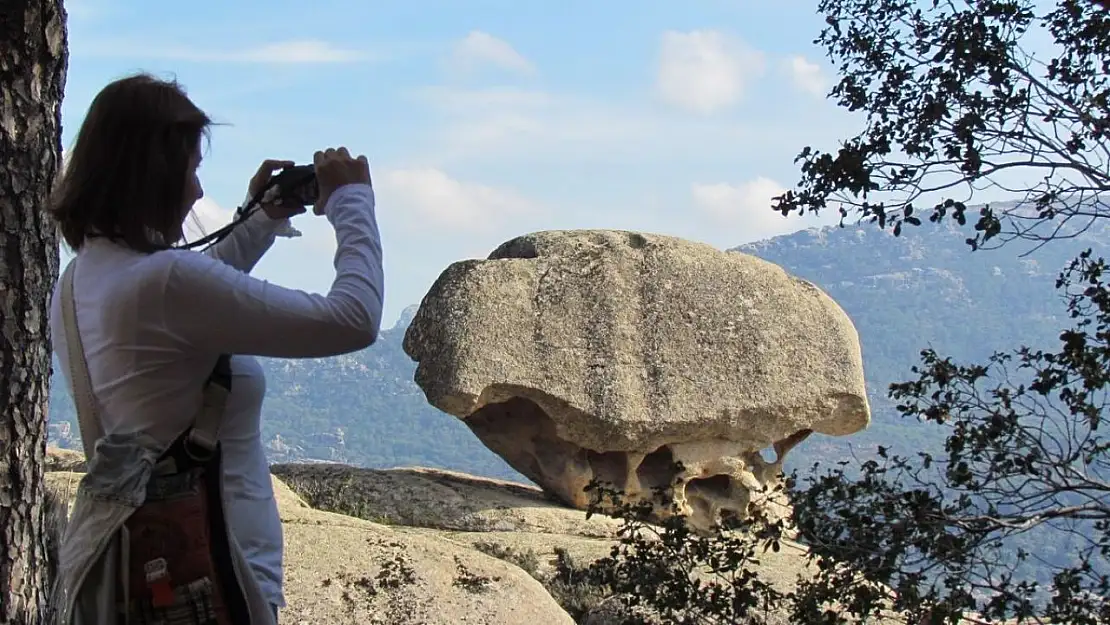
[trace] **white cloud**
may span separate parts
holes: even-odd
[[[511,190],[458,180],[435,168],[388,169],[374,178],[381,204],[394,206],[393,217],[402,216],[407,225],[455,231],[484,231],[515,218],[534,215],[544,210],[541,205]]]
[[[821,97],[825,96],[828,88],[826,79],[820,66],[807,60],[803,55],[793,55],[786,60],[787,67],[793,84],[799,90]]]
[[[475,30],[471,32],[454,46],[451,62],[456,70],[464,72],[472,71],[481,65],[491,65],[503,69],[524,74],[535,74],[535,65],[522,55],[508,42],[484,32]]]
[[[234,50],[215,50],[197,46],[149,45],[132,42],[95,42],[83,45],[81,51],[84,55],[101,57],[146,58],[198,62],[228,62],[262,64],[304,64],[343,63],[372,60],[376,57],[368,52],[342,48],[327,42],[316,40],[290,40]]]
[[[820,215],[791,213],[786,216],[772,209],[772,198],[786,192],[785,188],[774,179],[764,176],[758,176],[740,184],[717,183],[691,185],[691,194],[694,206],[707,218],[704,229],[697,229],[705,234],[698,237],[722,247],[731,247],[791,233],[807,228],[833,226],[839,222],[839,214],[834,211],[825,210]]]
[[[710,114],[734,105],[743,98],[750,83],[764,74],[765,62],[763,53],[736,39],[714,30],[700,30],[687,32],[667,31],[662,38],[656,87],[662,99],[669,104],[700,114]]]
[[[724,183],[704,184],[696,183],[692,185],[691,191],[695,204],[712,220],[722,225],[738,226],[748,230],[754,230],[761,233],[775,231],[786,225],[786,220],[778,213],[771,210],[772,198],[786,192],[785,188],[774,180],[761,176],[737,185]]]
[[[611,102],[583,96],[516,88],[459,89],[446,87],[426,87],[415,93],[417,103],[427,106],[436,114],[438,123],[427,126],[429,148],[423,159],[440,164],[447,162],[473,163],[529,160],[534,163],[571,160],[580,164],[586,161],[605,163],[643,161],[679,145],[705,145],[706,153],[718,150],[729,151],[746,141],[750,128],[746,123],[723,121],[671,112],[645,109],[625,102]]]
[[[561,145],[582,147],[610,142],[618,143],[631,140],[644,131],[644,126],[636,115],[623,115],[602,105],[535,91],[493,89],[473,91],[439,91],[442,99],[434,105],[448,115],[450,122],[440,139],[467,152],[494,153],[504,148],[532,151]]]

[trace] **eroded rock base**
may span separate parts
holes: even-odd
[[[466,418],[465,422],[486,446],[502,457],[514,468],[569,505],[581,509],[588,508],[591,496],[584,490],[594,478],[623,493],[628,501],[652,500],[656,489],[670,487],[673,500],[655,505],[658,518],[669,516],[668,504],[673,503],[678,514],[686,516],[691,527],[704,531],[727,515],[744,520],[756,509],[772,519],[782,518],[788,511],[784,498],[767,493],[781,481],[783,461],[788,451],[807,437],[812,431],[803,430],[770,445],[763,441],[710,440],[668,443],[650,450],[624,451],[590,450],[571,443],[559,435],[555,422],[541,407],[527,398],[511,397],[503,401],[487,404]]]

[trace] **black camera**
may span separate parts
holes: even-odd
[[[276,190],[276,195],[283,205],[294,204],[305,206],[313,206],[318,199],[319,189],[313,164],[307,165],[298,165],[287,167],[279,172],[271,179],[271,183]]]

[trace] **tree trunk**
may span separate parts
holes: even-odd
[[[58,248],[55,228],[45,212],[46,201],[60,163],[60,129],[61,105],[68,61],[67,34],[62,0],[0,0],[0,420],[0,623],[35,623],[46,596],[43,481],[48,393],[52,349],[48,326],[49,299],[58,274]]]

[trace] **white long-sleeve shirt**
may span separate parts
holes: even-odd
[[[380,327],[384,293],[381,244],[375,215],[374,194],[370,185],[360,184],[339,187],[329,199],[324,215],[334,227],[338,247],[333,260],[337,275],[327,296],[284,288],[248,275],[288,220],[272,220],[261,209],[206,253],[178,249],[143,255],[104,238],[89,238],[75,258],[74,293],[79,331],[85,348],[91,382],[105,434],[143,431],[168,445],[191,423],[201,402],[203,385],[221,352],[231,354],[232,388],[220,434],[223,449],[227,514],[232,530],[268,600],[284,607],[282,588],[282,533],[259,427],[266,380],[255,356],[301,358],[337,355],[365,348],[375,340]],[[50,322],[53,346],[68,381],[70,377],[59,284],[52,297]]]

